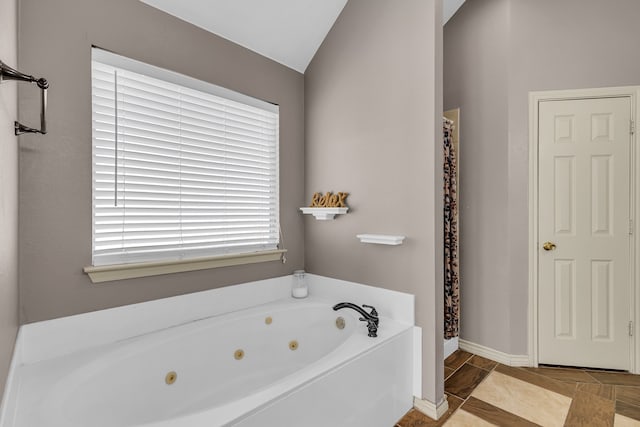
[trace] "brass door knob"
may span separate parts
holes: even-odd
[[[543,249],[546,251],[554,250],[556,247],[556,245],[554,243],[550,242],[545,242],[543,245]]]

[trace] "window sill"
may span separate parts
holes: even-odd
[[[273,261],[280,260],[285,250],[276,249],[275,250],[238,254],[233,254],[202,258],[196,258],[188,260],[137,263],[100,266],[89,266],[84,268],[84,272],[88,274],[93,283],[97,283],[175,273],[239,265]]]

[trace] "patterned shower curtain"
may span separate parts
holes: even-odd
[[[459,281],[457,221],[458,216],[457,195],[457,159],[452,137],[454,122],[443,118],[444,148],[444,263],[444,338],[448,339],[459,336]]]

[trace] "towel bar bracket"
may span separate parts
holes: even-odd
[[[24,125],[18,122],[19,121],[14,121],[14,131],[15,135],[21,135],[27,133],[35,133],[46,134],[46,130],[32,128]]]

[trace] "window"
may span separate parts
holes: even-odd
[[[277,249],[279,240],[278,153],[279,114],[277,106],[207,83],[94,48],[92,54],[93,204],[93,266],[159,261],[184,260],[233,254],[252,253]]]

